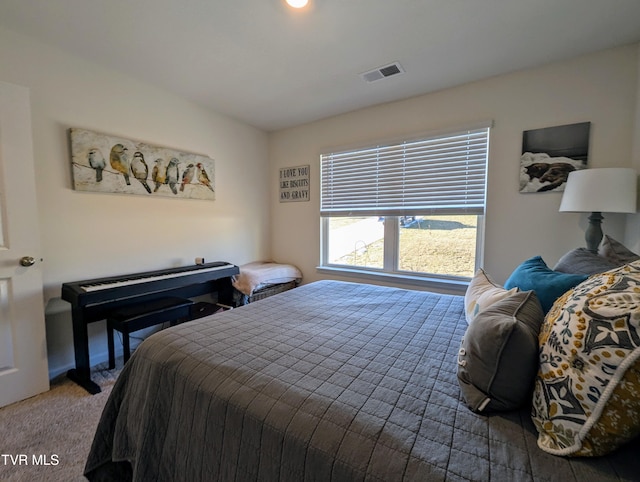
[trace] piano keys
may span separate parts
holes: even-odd
[[[173,272],[169,273],[165,272],[138,277],[119,279],[108,281],[101,280],[94,282],[83,283],[80,288],[87,292],[116,288],[155,281],[163,280],[192,275],[194,270],[193,268],[188,270],[181,270],[178,272]],[[197,267],[197,274],[201,274],[228,268],[227,264],[218,266],[208,267]]]
[[[214,292],[218,292],[218,300],[226,304],[232,304],[232,294],[231,277],[239,273],[239,267],[226,262],[214,262],[183,267],[65,283],[62,286],[62,299],[71,303],[75,360],[76,368],[68,371],[67,376],[93,394],[98,393],[102,390],[90,377],[90,367],[87,324],[106,319],[110,312],[118,308],[170,296],[189,298]]]

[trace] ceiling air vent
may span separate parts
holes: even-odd
[[[367,82],[372,82],[376,81],[405,72],[401,65],[397,62],[381,67],[372,70],[364,73],[360,74],[363,79]]]

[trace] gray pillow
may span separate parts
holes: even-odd
[[[558,262],[553,268],[554,271],[565,273],[591,275],[604,272],[616,268],[618,266],[605,258],[594,253],[585,248],[577,248],[563,255]]]
[[[640,259],[639,255],[631,251],[621,243],[612,238],[607,235],[605,235],[598,254],[612,263],[617,267],[627,264]]]
[[[459,350],[457,376],[462,393],[468,407],[475,412],[506,411],[515,409],[530,401],[538,368],[538,335],[544,316],[540,303],[534,291],[525,291],[516,293],[495,303],[479,313],[467,329]]]

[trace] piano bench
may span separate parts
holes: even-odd
[[[136,331],[170,321],[172,326],[182,319],[189,320],[193,301],[186,299],[174,297],[168,297],[160,299],[123,307],[111,313],[107,318],[107,326],[109,361],[109,369],[115,368],[114,330],[121,332],[123,337],[123,346],[124,362],[126,363],[130,357],[130,345],[129,334]]]

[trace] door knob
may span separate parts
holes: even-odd
[[[25,256],[20,259],[20,265],[24,267],[29,267],[34,265],[36,261],[34,257],[29,256]]]

